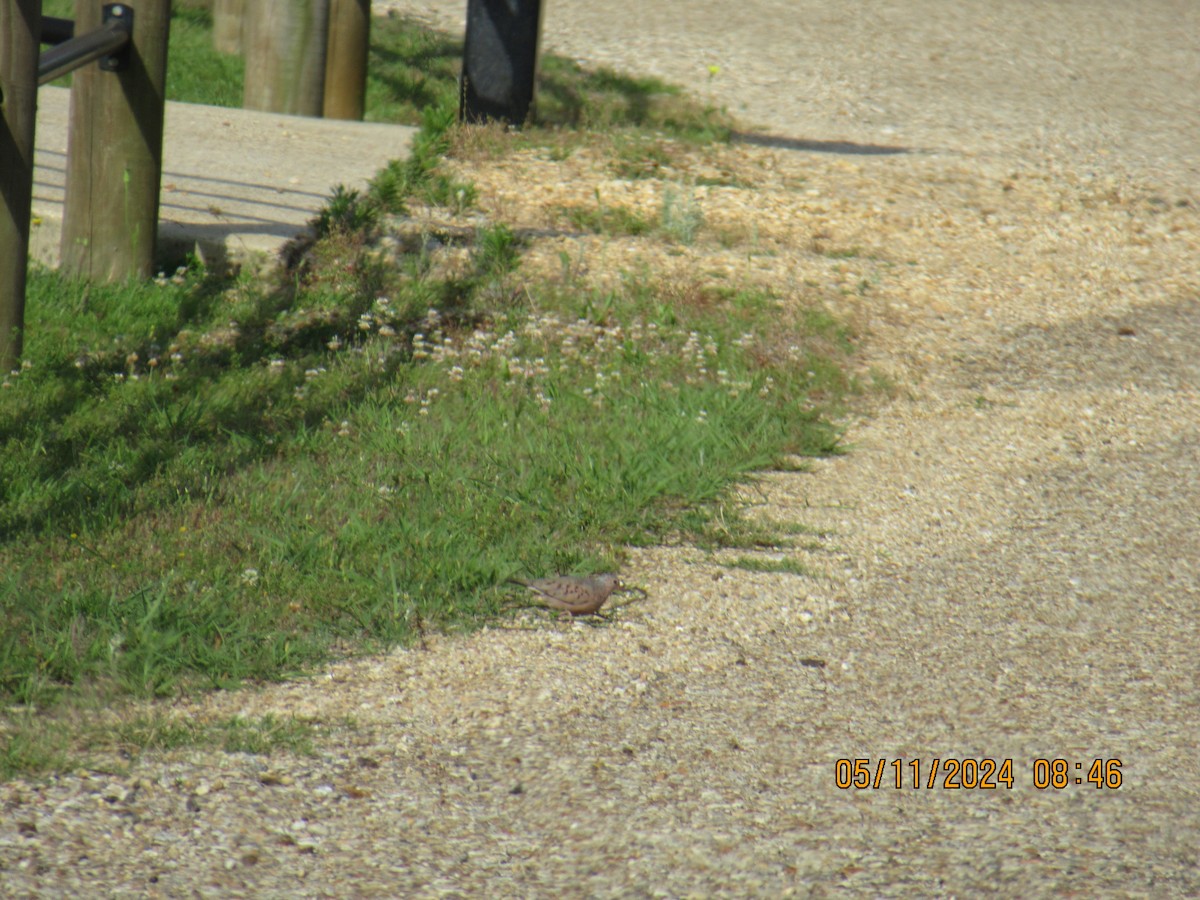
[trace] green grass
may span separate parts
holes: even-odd
[[[8,625],[0,642],[0,693],[11,702],[45,704],[75,683],[102,676],[134,695],[170,695],[191,679],[213,687],[286,673],[323,657],[338,640],[406,640],[423,624],[454,628],[496,611],[496,585],[509,575],[610,565],[626,543],[652,543],[711,509],[731,482],[797,454],[830,452],[837,440],[813,403],[851,387],[836,363],[847,337],[833,321],[816,315],[787,321],[768,295],[630,280],[615,292],[556,282],[528,285],[537,310],[489,305],[495,282],[510,278],[519,257],[512,235],[501,228],[478,237],[474,275],[454,283],[373,269],[361,259],[308,273],[304,287],[213,284],[198,274],[174,282],[91,289],[39,270],[32,275],[27,366],[0,395],[0,607]]]
[[[604,292],[570,280],[525,283],[529,306],[505,300],[519,269],[519,242],[498,228],[478,236],[472,270],[459,281],[442,281],[397,267],[374,269],[343,235],[330,235],[299,286],[212,282],[198,272],[156,284],[88,288],[36,269],[32,276],[27,365],[0,393],[0,696],[5,703],[47,708],[97,683],[113,696],[162,696],[289,675],[341,651],[415,639],[427,629],[469,628],[499,611],[507,576],[612,567],[625,547],[683,534],[708,541],[718,511],[725,529],[736,515],[724,498],[730,484],[794,455],[833,452],[838,440],[820,410],[854,388],[837,363],[849,336],[827,316],[785,316],[768,294],[662,283],[631,275],[619,289]]]
[[[372,18],[365,116],[368,120],[412,124],[420,123],[421,110],[431,107],[458,108],[458,80],[462,58],[462,40],[418,25],[403,16],[377,17]]]
[[[422,127],[409,158],[384,168],[365,191],[337,190],[315,220],[317,237],[290,247],[286,272],[269,280],[215,278],[194,267],[147,284],[85,285],[34,267],[29,277],[25,366],[0,379],[0,705],[0,776],[70,766],[93,747],[158,748],[215,741],[213,727],[125,716],[99,729],[88,709],[290,676],[328,658],[422,638],[429,629],[470,629],[502,612],[506,577],[615,568],[625,547],[683,538],[708,546],[742,546],[763,529],[741,521],[728,489],[759,470],[796,465],[796,456],[836,452],[839,438],[828,417],[859,385],[844,372],[852,335],[830,314],[765,292],[629,273],[616,287],[595,288],[565,256],[558,276],[530,278],[521,271],[525,241],[503,225],[479,229],[461,266],[438,267],[424,248],[390,257],[375,250],[386,217],[417,201],[461,208],[474,194],[439,166],[456,139],[444,72],[430,64],[420,86],[391,75],[375,88],[399,109],[419,93]],[[586,74],[586,87],[554,95],[564,121],[658,128],[683,100],[657,83]],[[309,735],[276,722],[218,727],[221,747],[302,749]],[[444,39],[419,32],[391,63],[446,57]],[[694,109],[674,123],[696,139],[713,138]],[[601,217],[601,229],[630,227]]]
[[[256,718],[234,717],[208,721],[176,715],[164,710],[115,712],[82,702],[63,714],[40,714],[29,711],[19,712],[0,724],[0,780],[25,773],[84,766],[103,771],[126,770],[125,761],[144,751],[168,752],[175,749],[199,747],[218,748],[226,752],[267,756],[279,753],[308,756],[315,754],[314,743],[322,730],[315,724],[293,718],[283,719],[268,715]],[[349,727],[344,723],[332,723],[333,727]]]

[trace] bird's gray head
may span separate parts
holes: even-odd
[[[595,585],[606,593],[610,593],[621,588],[622,584],[617,575],[608,573],[593,576],[591,580]]]

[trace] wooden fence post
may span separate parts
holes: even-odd
[[[164,97],[170,0],[128,0],[135,14],[127,69],[119,72],[102,71],[97,63],[86,65],[73,74],[61,258],[61,270],[90,280],[115,281],[152,275],[161,178]],[[95,0],[77,0],[75,8],[75,35],[91,31],[101,24],[101,4]]]
[[[0,376],[19,365],[22,352],[31,201],[32,193],[38,57],[41,28],[41,0],[0,0],[0,199],[3,203],[0,213]]]
[[[330,0],[329,31],[324,92],[324,116],[329,118],[361,120],[364,114],[365,96],[370,27],[370,0]]]
[[[222,53],[236,55],[242,53],[242,47],[244,20],[244,0],[214,0],[213,9],[213,45],[215,50]]]
[[[329,0],[261,0],[252,3],[245,21],[244,54],[246,61],[243,104],[244,108],[300,115],[321,116],[323,111],[325,71],[329,21]]]

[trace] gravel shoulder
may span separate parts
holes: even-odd
[[[331,727],[315,758],[181,752],[136,760],[129,774],[74,773],[48,782],[0,785],[0,882],[6,895],[524,896],[873,895],[1198,896],[1200,885],[1196,624],[1200,611],[1200,136],[1200,9],[1187,2],[1112,3],[942,2],[822,4],[785,2],[628,4],[629,10],[561,0],[547,11],[546,45],[596,63],[694,81],[777,141],[737,144],[701,163],[735,170],[753,189],[706,187],[698,193],[708,227],[735,229],[754,217],[753,239],[652,260],[665,277],[756,278],[792,296],[819,297],[857,323],[865,337],[863,364],[894,379],[898,397],[847,426],[849,452],[801,474],[771,474],[745,496],[765,518],[809,524],[820,533],[798,556],[814,576],[744,573],[687,547],[633,551],[622,576],[650,593],[608,627],[537,625],[430,638],[429,647],[334,665],[313,680],[203,698],[179,710],[183,716],[294,715]],[[594,196],[653,209],[653,185],[615,181],[583,154],[559,163],[529,155],[469,171],[486,208],[521,226],[542,227],[549,207]],[[1012,789],[911,788],[911,772],[949,758],[1012,760]],[[835,785],[836,760],[900,761],[905,785],[846,791]],[[639,248],[598,237],[585,255],[598,277],[639,261]],[[461,2],[385,3],[458,29]],[[1059,790],[1033,787],[1036,758],[1068,760],[1071,783]],[[1095,759],[1121,760],[1120,789],[1075,785]],[[561,248],[550,239],[533,250],[552,266]]]

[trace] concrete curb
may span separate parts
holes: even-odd
[[[275,254],[284,243],[303,229],[338,184],[360,188],[389,160],[407,156],[415,127],[309,118],[168,101],[165,116],[164,153],[157,257],[168,266],[196,251],[209,267],[237,267],[256,257]],[[70,90],[43,86],[38,95],[31,257],[45,264],[57,267],[62,224]]]

